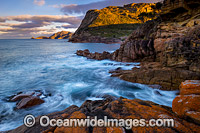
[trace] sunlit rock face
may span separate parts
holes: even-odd
[[[100,10],[89,10],[86,14],[86,15],[77,31],[75,33],[70,40],[72,42],[88,42],[107,43],[121,43],[136,27],[140,24],[145,22],[149,20],[155,19],[160,11],[160,7],[155,4],[151,3],[142,3],[136,4],[132,3],[134,4],[124,5],[123,7],[111,6],[104,8]]]

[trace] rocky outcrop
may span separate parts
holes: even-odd
[[[71,37],[73,33],[66,31],[60,31],[62,32],[58,32],[54,34],[49,37],[41,36],[36,38],[32,37],[31,39],[67,39],[71,38]]]
[[[32,107],[38,105],[39,105],[45,102],[43,99],[45,97],[47,97],[47,95],[40,91],[32,91],[34,92],[29,92],[25,93],[21,92],[15,95],[8,97],[7,101],[12,102],[16,102],[16,107],[14,108],[18,109],[22,109]]]
[[[96,53],[89,53],[91,52],[87,49],[83,50],[77,50],[76,54],[80,56],[83,56],[88,58],[89,59],[102,60],[106,59],[110,59],[111,58],[111,54],[110,53],[105,51],[102,53],[94,52]]]
[[[68,40],[72,42],[77,42],[108,43],[120,43],[141,23],[143,23],[154,18],[156,18],[157,13],[160,11],[160,7],[155,4],[149,3],[142,3],[136,4],[132,4],[126,5],[122,7],[112,6],[107,7],[100,10],[89,10],[87,13],[80,26],[72,37],[72,38]]]
[[[62,111],[46,115],[51,119],[53,118],[56,119],[70,119],[74,118],[79,119],[84,119],[90,116],[90,118],[94,118],[95,115],[99,119],[104,119],[104,116],[107,116],[108,118],[123,119],[143,119],[147,120],[154,119],[174,119],[174,127],[162,126],[160,127],[156,126],[152,127],[148,126],[137,126],[127,129],[123,126],[124,127],[90,127],[85,126],[79,127],[63,127],[65,126],[57,127],[41,127],[39,123],[40,116],[36,118],[36,125],[30,128],[28,128],[23,125],[9,132],[13,133],[18,132],[45,132],[43,133],[52,132],[56,133],[65,132],[82,132],[86,133],[107,132],[117,132],[121,133],[136,132],[163,132],[161,133],[170,132],[199,132],[200,126],[198,117],[199,109],[199,100],[191,99],[184,99],[184,96],[181,100],[179,95],[173,102],[173,106],[172,108],[156,104],[152,102],[135,99],[131,100],[123,98],[122,97],[117,99],[110,97],[108,97],[103,100],[92,101],[88,100],[83,103],[82,106],[78,107],[73,105]],[[193,83],[187,81],[182,84],[191,84],[191,87],[194,88],[195,84],[199,86],[199,81],[192,81]],[[193,96],[193,98],[197,98],[193,95],[185,95],[188,96]],[[180,113],[185,112],[182,117]],[[199,87],[197,87],[196,90],[199,91]],[[191,88],[185,87],[189,90]]]
[[[178,68],[174,68],[164,67],[159,63],[153,62],[143,62],[142,64],[141,62],[140,68],[134,68],[131,70],[119,70],[113,71],[111,72],[113,77],[119,77],[119,78],[130,82],[146,84],[153,85],[157,84],[162,86],[162,87],[158,89],[167,90],[175,90],[179,89],[179,87],[180,83],[186,80],[194,79],[198,80],[200,77],[200,73]]]
[[[29,97],[24,98],[19,101],[16,106],[17,109],[20,109],[32,107],[36,105],[39,105],[45,102],[45,101],[41,99],[38,97],[33,96],[29,96]]]
[[[173,111],[174,112],[180,117],[182,118],[189,119],[198,124],[200,124],[200,81],[193,80],[190,80],[183,82],[180,87],[180,95],[176,97],[173,101],[172,107]]]
[[[182,21],[187,20],[187,19],[192,17],[193,16],[198,15],[200,12],[200,8],[199,10],[200,4],[200,2],[196,0],[165,0],[163,4],[163,6],[161,14],[163,20],[174,21]]]

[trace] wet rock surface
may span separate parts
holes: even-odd
[[[198,80],[200,77],[200,73],[182,69],[178,68],[160,67],[163,66],[159,63],[155,62],[148,63],[150,62],[143,62],[142,64],[141,62],[140,68],[134,68],[131,70],[119,70],[111,71],[112,75],[111,76],[115,77],[119,77],[119,78],[130,82],[146,84],[150,85],[154,85],[156,84],[161,86],[160,89],[165,90],[178,90],[179,88],[180,83],[186,80],[195,79],[193,80]]]
[[[83,56],[88,58],[89,59],[102,60],[106,59],[110,59],[111,55],[110,53],[105,51],[102,53],[94,52],[96,53],[89,53],[91,52],[87,49],[83,50],[77,50],[76,54],[80,56]]]
[[[105,115],[109,118],[124,119],[144,119],[148,120],[153,119],[174,119],[175,122],[174,127],[138,127],[134,127],[128,130],[123,127],[66,127],[60,126],[62,127],[41,127],[39,124],[39,120],[40,116],[36,118],[36,125],[30,128],[28,128],[23,125],[9,132],[53,132],[57,133],[64,132],[68,133],[69,132],[83,132],[88,133],[88,132],[92,133],[101,132],[117,132],[121,133],[128,132],[183,132],[198,132],[200,128],[199,120],[198,118],[199,108],[197,105],[200,100],[187,98],[187,97],[191,95],[186,95],[186,98],[180,92],[180,96],[177,96],[173,102],[173,106],[172,108],[160,105],[154,103],[149,101],[145,101],[137,99],[132,100],[126,99],[122,97],[117,99],[115,98],[111,98],[111,96],[107,97],[103,100],[92,101],[90,100],[85,101],[80,107],[74,106],[74,105],[69,107],[63,111],[50,114],[46,115],[51,118],[60,119],[81,118],[83,119],[88,117],[86,116],[90,116],[90,118],[94,118],[95,115],[99,119],[103,119]],[[187,105],[187,102],[191,102],[192,103]],[[193,106],[194,103],[197,106]],[[195,88],[198,89],[200,88]]]
[[[33,96],[29,96],[29,97],[24,98],[19,101],[16,106],[17,109],[21,109],[36,106],[34,105],[39,105],[45,102],[45,101],[41,99],[38,97]]]
[[[39,105],[45,102],[46,101],[42,100],[50,94],[44,94],[42,91],[38,90],[37,91],[27,92],[21,92],[15,95],[11,96],[7,98],[7,101],[12,102],[16,102],[16,106],[15,109],[22,109],[29,108],[34,106]]]

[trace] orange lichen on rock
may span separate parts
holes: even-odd
[[[184,95],[195,94],[200,94],[200,80],[186,80],[186,81],[181,83],[180,88],[180,95]]]
[[[67,127],[61,126],[63,127],[57,127],[54,132],[55,133],[79,133],[79,132],[83,133],[87,133],[88,131],[88,127],[74,126],[73,124],[73,127],[69,127],[65,126]],[[68,118],[71,119],[86,119],[86,115],[80,112],[81,111],[77,111],[73,113],[72,113],[70,117]]]
[[[195,122],[195,123],[200,124],[200,90],[200,81],[198,80],[188,80],[186,81],[181,83],[180,88],[180,95],[178,96],[173,100],[172,107],[173,112],[174,112],[180,117],[188,119],[188,118]]]
[[[173,101],[172,107],[173,111],[174,112],[179,115],[179,116],[184,117],[187,112],[196,111],[200,112],[200,96],[198,95],[180,95],[176,97]]]

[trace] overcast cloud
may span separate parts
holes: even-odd
[[[102,1],[89,3],[89,4],[78,5],[76,4],[64,5],[60,5],[61,9],[61,11],[65,13],[66,14],[85,14],[88,10],[93,9],[101,9],[108,6],[121,6],[126,4],[135,3],[154,3],[159,1],[161,0],[104,0]],[[54,5],[55,7],[59,7],[58,5]]]

